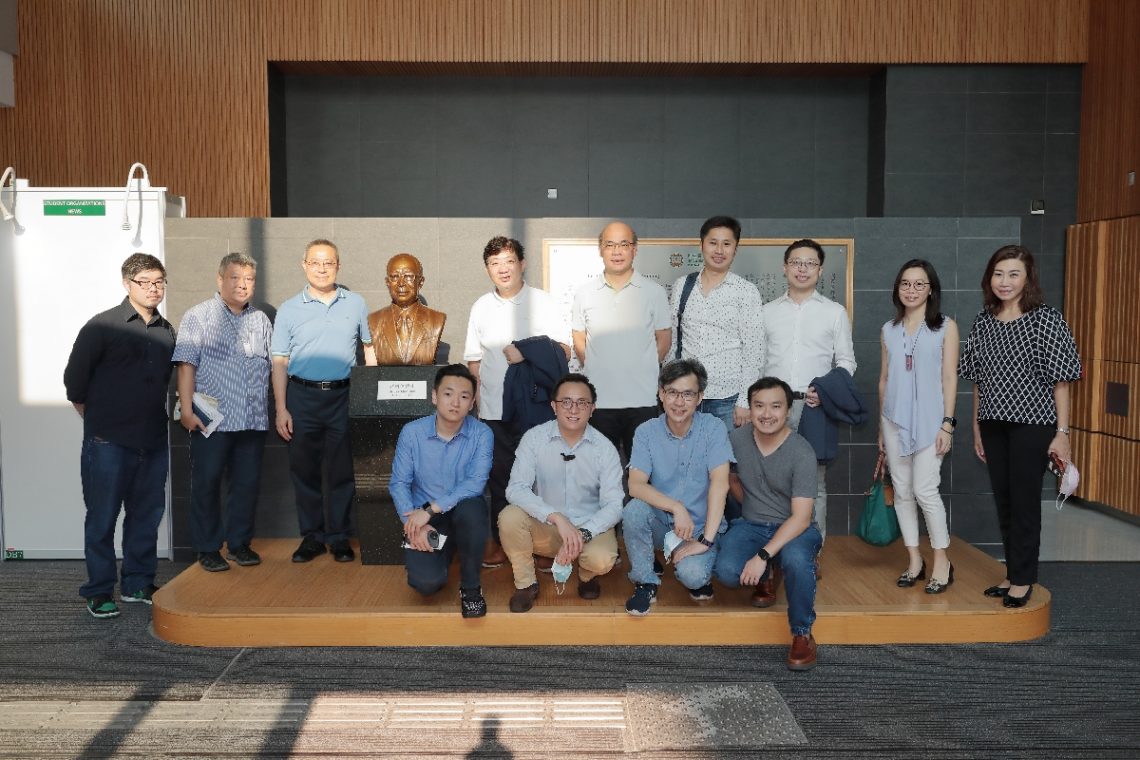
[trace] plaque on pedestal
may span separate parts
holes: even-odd
[[[408,421],[432,414],[431,391],[438,365],[418,365],[414,366],[357,366],[352,371],[350,391],[350,431],[356,486],[356,518],[362,564],[398,565],[404,562],[403,550],[399,547],[403,539],[402,525],[396,514],[388,489],[396,443],[401,429]]]

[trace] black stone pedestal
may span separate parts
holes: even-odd
[[[396,444],[401,428],[409,421],[435,412],[430,400],[432,386],[438,366],[421,366],[355,367],[352,372],[350,396],[350,430],[356,486],[355,504],[357,532],[360,543],[362,565],[402,565],[404,560],[402,546],[403,532],[388,490]]]

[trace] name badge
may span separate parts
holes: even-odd
[[[386,381],[382,380],[377,382],[377,400],[383,401],[404,400],[424,400],[428,398],[427,381],[422,380],[412,381]]]

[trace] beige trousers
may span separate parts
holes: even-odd
[[[561,549],[562,541],[556,526],[536,520],[521,508],[512,504],[503,508],[498,520],[501,545],[511,564],[516,589],[526,588],[536,583],[537,579],[533,556],[555,557]],[[615,530],[611,528],[585,544],[577,561],[579,579],[584,582],[609,572],[617,562],[618,550]]]

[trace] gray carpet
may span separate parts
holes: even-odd
[[[75,701],[83,707],[115,704],[121,719],[96,731],[48,721],[43,728],[0,720],[0,757],[550,757],[632,756],[631,750],[600,730],[556,725],[541,732],[495,726],[404,730],[380,722],[301,727],[311,701],[367,695],[446,698],[459,692],[471,699],[571,695],[621,696],[653,686],[717,682],[770,685],[784,702],[807,743],[765,745],[764,758],[1140,758],[1140,565],[1133,563],[1059,563],[1042,565],[1042,581],[1053,592],[1053,628],[1042,640],[1015,645],[824,646],[816,670],[797,674],[785,670],[783,647],[539,647],[454,649],[340,648],[213,650],[168,645],[148,635],[149,607],[126,605],[118,621],[97,621],[87,615],[76,592],[84,573],[80,562],[6,562],[0,566],[0,714],[30,702]],[[247,705],[251,715],[262,702],[288,699],[295,713],[263,724],[179,723],[164,731],[123,728],[155,711],[154,705],[176,700]],[[644,757],[754,757],[762,747],[717,746],[714,738],[705,752],[687,748],[645,751]],[[163,576],[171,577],[181,567],[162,563]],[[135,712],[124,712],[123,701],[135,701]]]

